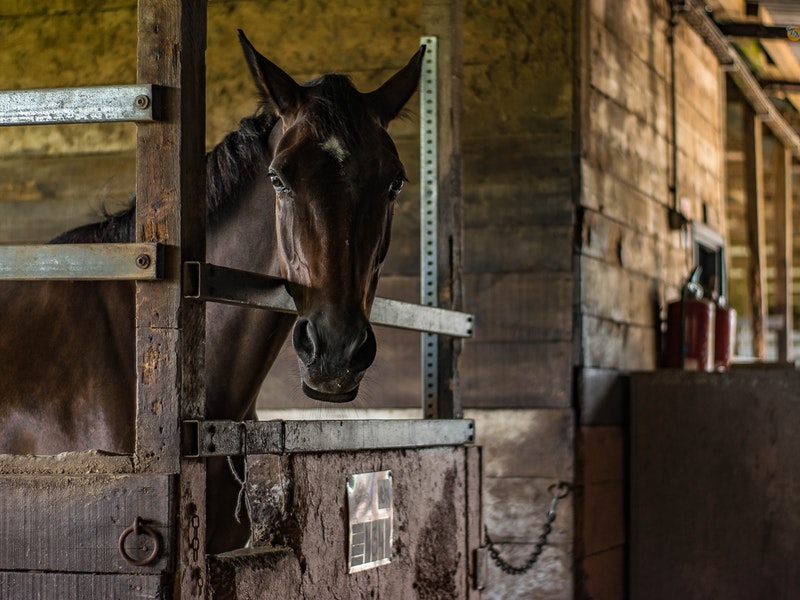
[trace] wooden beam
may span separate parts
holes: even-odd
[[[180,474],[177,505],[179,524],[174,597],[202,598],[206,588],[205,545],[205,464],[197,459],[182,459],[179,434],[181,420],[205,418],[205,396],[203,375],[205,318],[205,306],[183,298],[181,286],[181,265],[185,260],[205,261],[205,82],[206,4],[205,0],[140,0],[138,7],[138,81],[164,86],[164,121],[139,126],[137,144],[137,177],[136,236],[138,242],[156,242],[165,245],[165,281],[136,284],[137,358],[137,421],[135,459],[138,471]]]
[[[793,342],[792,338],[793,326],[793,246],[792,173],[791,167],[792,159],[791,151],[778,144],[774,159],[775,201],[776,270],[775,281],[775,305],[777,314],[782,318],[782,324],[778,332],[778,361],[790,363],[793,359]]]
[[[745,158],[745,188],[747,200],[747,235],[750,254],[748,265],[748,283],[751,299],[753,335],[753,348],[755,357],[763,360],[766,356],[766,339],[767,305],[765,298],[767,292],[766,277],[766,263],[763,176],[763,128],[762,119],[756,115],[748,103],[746,107],[744,122]]]
[[[422,15],[424,34],[438,37],[438,154],[438,307],[447,309],[462,310],[462,177],[461,134],[462,41],[462,0],[423,0]],[[458,388],[458,373],[457,364],[461,349],[461,340],[439,336],[438,344],[439,369],[438,374],[438,403],[435,416],[439,418],[461,418],[463,413]]]

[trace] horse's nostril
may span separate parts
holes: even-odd
[[[367,325],[356,340],[350,360],[350,370],[357,372],[364,371],[371,365],[375,358],[377,346],[375,337],[371,327]]]
[[[295,325],[293,332],[292,340],[293,346],[299,358],[309,367],[316,362],[319,349],[319,338],[314,324],[309,319],[299,319]]]

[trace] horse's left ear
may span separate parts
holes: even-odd
[[[264,100],[273,104],[280,116],[286,116],[296,110],[302,102],[303,94],[303,88],[298,84],[286,73],[276,65],[256,51],[241,29],[238,31],[240,42],[253,78]]]
[[[406,66],[396,73],[379,88],[367,94],[369,100],[377,111],[382,124],[385,128],[398,115],[406,103],[415,91],[419,82],[423,58],[426,48],[423,44]]]

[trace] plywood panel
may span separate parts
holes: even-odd
[[[796,508],[800,497],[800,475],[795,460],[800,453],[800,413],[797,408],[798,371],[746,369],[720,375],[671,371],[637,374],[632,376],[631,437],[631,593],[633,598],[690,600],[710,597],[740,600],[756,598],[795,599],[800,581],[794,558],[800,553],[800,517]]]

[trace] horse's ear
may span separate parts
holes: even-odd
[[[423,58],[426,47],[422,45],[406,66],[395,74],[378,89],[366,95],[377,111],[382,124],[385,128],[398,115],[406,103],[415,91],[419,82]]]
[[[301,102],[304,89],[279,67],[257,52],[247,38],[241,28],[238,32],[241,45],[248,65],[256,85],[264,100],[274,105],[279,115],[285,116],[295,111]]]

